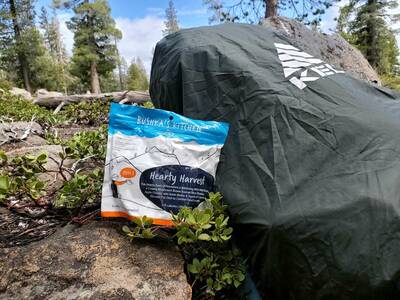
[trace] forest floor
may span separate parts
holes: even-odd
[[[99,212],[101,195],[102,169],[105,156],[106,138],[106,127],[108,115],[108,103],[99,102],[93,105],[82,103],[69,105],[59,115],[54,115],[52,111],[35,105],[30,102],[5,93],[0,101],[0,109],[3,113],[0,117],[0,163],[2,167],[0,173],[0,204],[0,247],[7,247],[26,244],[45,237],[55,232],[57,227],[71,223],[83,224],[89,220],[99,218]],[[43,162],[37,159],[42,153],[46,153]],[[8,187],[1,185],[7,176]],[[21,179],[27,182],[21,184]]]

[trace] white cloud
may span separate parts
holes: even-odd
[[[119,43],[119,50],[121,54],[129,63],[133,58],[140,57],[144,63],[145,66],[148,73],[150,73],[151,64],[153,55],[152,50],[156,44],[162,37],[162,31],[164,28],[164,20],[155,16],[147,16],[140,19],[116,18],[117,27],[122,31],[123,38]]]
[[[187,16],[202,15],[207,14],[207,9],[205,8],[192,9],[188,9],[182,8],[184,9],[176,9],[178,17],[179,16]],[[148,7],[147,10],[150,16],[151,15],[162,17],[165,17],[166,10],[166,6],[165,8],[159,7]]]
[[[400,22],[398,22],[396,23],[391,25],[392,29],[397,30],[399,30],[400,32]],[[400,14],[400,4],[398,8],[397,6],[397,8],[392,10],[391,13],[394,14]],[[397,40],[397,44],[399,48],[400,46],[400,33],[399,31],[396,35]]]
[[[189,10],[183,9],[179,10],[178,8],[177,13],[177,15],[180,16],[187,16],[202,15],[207,14],[207,10],[206,8],[202,8],[200,9]]]
[[[320,24],[321,31],[325,33],[332,33],[332,31],[334,31],[336,27],[336,23],[335,18],[339,16],[339,14],[340,8],[348,4],[350,0],[343,0],[338,3],[331,6],[322,17],[322,20]]]
[[[74,35],[67,27],[66,22],[70,20],[73,15],[70,13],[63,13],[57,15],[58,19],[60,23],[60,31],[62,36],[62,40],[66,48],[67,52],[68,55],[72,55],[73,41]]]
[[[164,28],[164,20],[156,16],[148,16],[139,19],[117,18],[116,21],[116,25],[122,32],[123,37],[119,42],[119,48],[120,54],[127,60],[128,64],[133,58],[140,57],[144,63],[147,72],[149,75],[153,56],[152,51],[156,44],[162,37],[162,31]],[[66,23],[73,16],[70,12],[57,15],[60,22],[60,29],[68,55],[72,55],[73,41],[73,34],[67,27]]]

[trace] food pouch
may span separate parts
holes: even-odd
[[[171,213],[177,213],[181,207],[195,207],[199,205],[213,188],[217,166],[219,161],[221,151],[227,136],[229,125],[221,122],[195,120],[167,111],[156,109],[149,109],[138,106],[126,105],[112,103],[110,111],[107,150],[102,196],[101,213],[102,217],[123,217],[132,218],[146,216],[153,219],[153,224],[164,225],[171,225]]]

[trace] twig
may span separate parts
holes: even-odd
[[[55,172],[57,172],[63,177],[64,181],[67,181],[67,179],[63,173],[63,171],[65,171],[69,172],[69,170],[63,166],[65,159],[66,158],[61,158],[61,161],[59,162],[55,159],[53,157],[49,156],[48,158],[50,159],[58,165],[59,169],[59,170]],[[46,172],[53,172],[55,171],[49,170]],[[64,148],[63,151],[64,153]]]
[[[37,229],[39,229],[45,227],[52,227],[53,225],[57,225],[57,223],[49,223],[51,224],[46,224],[42,225],[32,228],[29,229],[17,235],[18,237],[29,233],[36,230]]]
[[[54,115],[58,114],[58,113],[66,103],[65,101],[64,101],[60,103],[56,108],[53,113]]]
[[[19,139],[21,140],[25,140],[29,135],[32,129],[34,118],[35,120],[35,115],[33,115],[31,119],[30,124],[23,134]]]
[[[95,217],[100,211],[99,209],[98,209],[94,211],[82,216],[78,217],[73,217],[71,218],[71,222],[73,222],[77,223],[81,225],[85,224],[85,223]]]
[[[74,163],[70,169],[74,175],[75,173],[76,175],[76,169],[79,164],[85,161],[94,157],[96,157],[96,155],[89,155],[89,156],[82,158],[78,160]]]

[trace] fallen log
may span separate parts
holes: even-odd
[[[62,105],[73,103],[78,103],[84,101],[88,102],[97,101],[110,101],[119,102],[124,100],[124,103],[143,103],[151,100],[148,92],[142,91],[123,91],[121,92],[117,92],[97,94],[84,94],[76,95],[54,96],[42,96],[34,98],[33,103],[39,105],[47,107],[57,107],[62,103]]]

